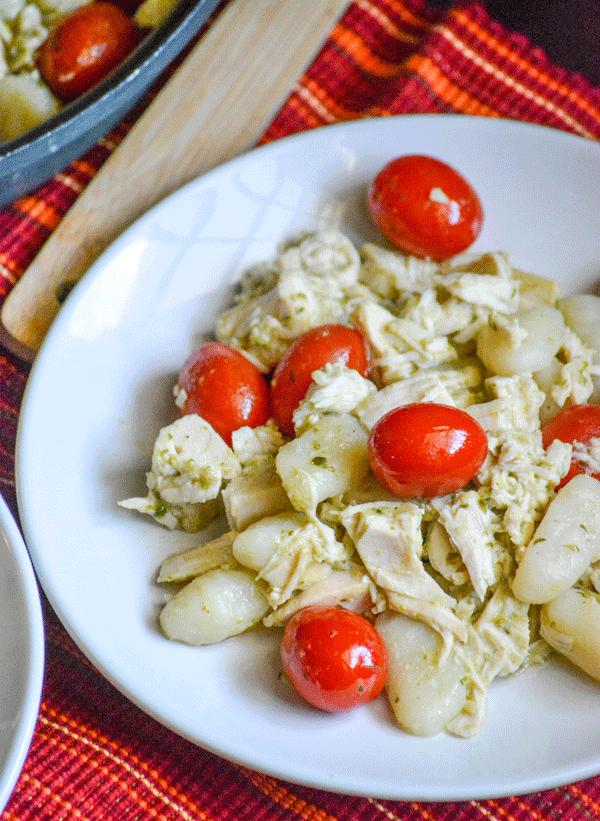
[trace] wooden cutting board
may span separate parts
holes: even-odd
[[[253,147],[325,40],[350,0],[231,0],[59,224],[7,298],[0,314],[3,341],[17,354],[32,360],[61,305],[61,297],[110,243],[139,216],[175,189],[219,164]]]

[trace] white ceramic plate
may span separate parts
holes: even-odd
[[[8,801],[25,761],[37,719],[42,687],[44,660],[44,634],[38,586],[23,539],[4,501],[0,497],[0,814]]]
[[[428,153],[453,164],[473,183],[484,204],[487,222],[476,246],[480,249],[506,249],[520,267],[563,280],[566,291],[592,288],[600,274],[600,146],[562,132],[505,121],[436,115],[379,119],[325,128],[266,146],[213,171],[163,202],[124,234],[93,267],[68,298],[35,363],[24,402],[18,440],[18,484],[20,512],[33,562],[45,591],[68,630],[88,657],[123,693],[157,719],[200,745],[265,773],[328,790],[396,799],[453,800],[529,792],[600,773],[600,686],[557,663],[494,684],[489,697],[489,721],[480,737],[467,741],[444,735],[430,739],[410,737],[393,724],[385,700],[351,714],[331,716],[303,707],[277,680],[277,637],[259,630],[210,648],[192,648],[167,641],[156,626],[164,593],[154,582],[161,558],[198,538],[174,534],[117,507],[117,500],[145,492],[144,479],[157,429],[177,417],[170,394],[178,369],[231,296],[231,284],[249,264],[272,257],[279,243],[303,231],[337,223],[356,240],[377,238],[364,211],[365,186],[390,158],[407,153]]]

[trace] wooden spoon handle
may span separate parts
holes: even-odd
[[[345,0],[231,0],[68,212],[6,299],[0,315],[6,343],[18,354],[31,359],[41,344],[70,284],[76,282],[111,241],[151,206],[188,181],[254,145],[349,3]]]

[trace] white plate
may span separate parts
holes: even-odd
[[[4,500],[0,498],[0,814],[8,801],[24,763],[35,727],[40,702],[44,663],[44,639],[42,615],[38,587],[26,548],[21,535]]]
[[[20,512],[33,562],[45,591],[64,624],[89,658],[123,693],[157,719],[198,744],[260,771],[322,789],[394,799],[453,800],[529,792],[600,773],[600,686],[557,663],[494,684],[490,693],[489,720],[481,737],[467,741],[444,735],[428,740],[408,736],[393,724],[384,700],[351,714],[331,716],[304,708],[278,681],[276,636],[257,631],[210,648],[193,648],[166,641],[157,628],[157,614],[165,595],[154,582],[160,559],[198,538],[174,534],[117,507],[118,499],[145,492],[144,476],[158,428],[176,417],[170,391],[179,367],[230,297],[230,285],[250,263],[272,257],[278,244],[304,230],[339,224],[355,239],[376,238],[363,208],[365,187],[382,165],[397,154],[428,153],[453,164],[471,181],[483,200],[487,220],[476,247],[509,251],[517,265],[564,281],[566,290],[591,287],[600,275],[600,146],[562,132],[505,121],[438,115],[389,118],[330,127],[276,142],[220,167],[169,198],[128,230],[89,271],[63,307],[35,363],[27,388],[19,429],[17,469]]]

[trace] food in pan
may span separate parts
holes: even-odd
[[[102,80],[134,50],[145,33],[160,24],[173,7],[173,0],[145,0],[140,4],[126,0],[56,0],[4,0],[0,5],[0,142],[20,136],[58,112],[63,105],[72,101]]]

